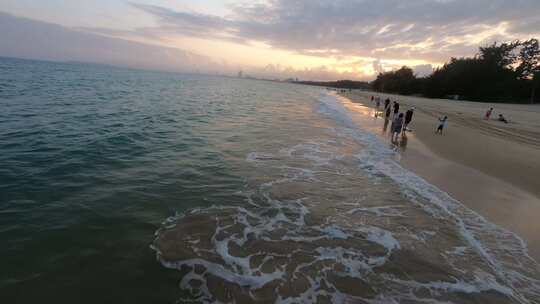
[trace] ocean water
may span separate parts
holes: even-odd
[[[399,164],[399,151],[364,129],[351,117],[341,98],[317,88],[265,81],[139,71],[91,65],[0,59],[0,288],[1,303],[253,303],[540,303],[540,265],[528,256],[525,244],[519,237],[491,223]]]

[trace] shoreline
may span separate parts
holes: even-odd
[[[512,125],[498,133],[490,134],[490,129],[502,129],[495,121],[483,121],[477,112],[479,107],[474,107],[474,103],[456,104],[452,101],[430,99],[365,92],[340,93],[339,95],[350,102],[347,106],[350,110],[358,113],[360,124],[392,145],[388,132],[383,132],[384,118],[374,118],[374,111],[370,99],[371,94],[380,96],[383,100],[388,96],[393,101],[397,99],[400,103],[400,111],[404,112],[411,107],[416,107],[410,132],[395,145],[400,151],[400,162],[406,169],[410,170],[447,193],[488,220],[513,232],[526,241],[529,253],[536,261],[540,261],[540,221],[536,220],[540,212],[540,146],[540,125],[536,131],[533,117],[528,117],[525,126]],[[436,117],[442,114],[449,116],[450,124],[443,136],[435,135]],[[504,104],[505,113],[527,112],[527,105],[522,109],[513,109],[513,105]],[[510,138],[505,134],[514,132],[525,137]],[[528,116],[540,115],[540,107],[529,106],[538,109]],[[528,113],[521,113],[520,117],[526,117]],[[497,151],[496,147],[503,147]],[[477,106],[487,107],[482,104]]]

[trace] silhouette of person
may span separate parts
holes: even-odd
[[[415,108],[413,107],[406,112],[405,116],[405,120],[404,125],[403,132],[404,134],[407,129],[408,125],[411,123]]]

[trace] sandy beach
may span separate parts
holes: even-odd
[[[540,105],[494,104],[403,96],[356,91],[341,94],[354,103],[372,107],[371,95],[380,96],[382,100],[389,98],[400,103],[400,113],[412,107],[416,108],[412,123],[405,139],[400,141],[402,164],[493,222],[511,230],[523,238],[528,244],[530,254],[538,261],[540,257],[540,223],[537,219],[540,213]],[[488,107],[494,107],[492,118],[501,113],[509,120],[508,124],[494,120],[487,121],[482,118]],[[438,122],[437,117],[448,116],[448,125],[442,136],[434,134]],[[384,118],[370,120],[370,127],[384,137],[390,136],[382,132]],[[358,110],[366,115],[373,116],[373,111]]]

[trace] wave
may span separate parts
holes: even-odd
[[[308,135],[299,143],[266,151],[253,151],[246,156],[246,165],[253,167],[246,188],[238,193],[245,197],[245,204],[197,209],[169,218],[157,232],[152,247],[156,252],[158,260],[166,267],[179,270],[183,275],[179,287],[188,294],[179,301],[218,303],[243,302],[309,303],[396,303],[406,301],[418,303],[485,302],[496,301],[522,303],[534,303],[540,296],[540,267],[528,254],[525,243],[516,235],[491,223],[444,192],[399,165],[396,153],[374,135],[358,127],[337,97],[323,93],[318,99],[318,112],[338,124],[327,128],[325,134]]]

